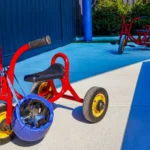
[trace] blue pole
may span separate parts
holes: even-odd
[[[82,4],[83,10],[82,8],[83,12],[83,19],[84,33],[84,39],[86,42],[91,41],[92,41],[92,11],[91,0],[82,0]]]

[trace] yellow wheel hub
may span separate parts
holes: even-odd
[[[9,130],[11,131],[6,130],[4,131],[0,129],[0,139],[4,139],[10,136],[13,132],[13,130]],[[6,118],[6,111],[1,113],[0,114],[0,125]]]
[[[42,82],[39,87],[38,90],[38,94],[41,94],[46,88],[48,84],[48,82]],[[51,95],[52,94],[45,94],[44,97],[45,99],[49,99]],[[52,91],[52,88],[50,86],[49,91]]]
[[[92,112],[95,118],[96,117],[100,117],[104,111],[104,109],[99,110],[98,107],[99,103],[101,102],[105,105],[106,104],[106,100],[104,95],[103,94],[100,94],[96,95],[92,104]]]

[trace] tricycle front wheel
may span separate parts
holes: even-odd
[[[7,143],[13,139],[15,135],[11,127],[11,125],[7,125],[6,122],[6,106],[5,105],[1,105],[0,108],[0,145],[6,144]]]
[[[122,54],[124,52],[124,48],[126,43],[126,35],[122,35],[119,43],[118,54]]]
[[[93,123],[100,122],[98,121],[102,120],[106,113],[107,112],[109,100],[107,91],[103,88],[99,87],[93,87],[89,89],[85,96],[83,103],[83,114],[86,120],[87,120]]]

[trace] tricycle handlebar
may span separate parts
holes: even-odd
[[[115,12],[113,13],[117,16],[119,16],[121,15]]]
[[[14,75],[14,71],[16,63],[19,58],[22,54],[28,50],[44,46],[45,45],[47,45],[51,43],[51,41],[49,36],[45,36],[47,37],[43,37],[43,38],[32,41],[27,44],[24,45],[17,50],[13,56],[11,60],[10,65],[8,72],[8,75],[11,82],[13,85]]]
[[[51,44],[51,40],[49,36],[46,36],[40,39],[35,40],[28,43],[29,47],[29,49],[32,49],[41,47],[46,45]]]
[[[140,19],[145,19],[149,17],[147,16],[142,16],[134,18],[131,22],[132,25],[133,23],[134,22]],[[122,20],[124,25],[126,23],[125,20],[124,16],[121,15],[115,12],[114,13],[115,15],[120,17]]]
[[[148,18],[148,16],[141,16],[140,19],[144,19]]]
[[[139,16],[141,17],[134,18],[131,22],[132,25],[134,23],[132,22],[138,21],[136,20],[145,19],[149,17],[147,16]]]
[[[126,22],[124,16],[121,15],[115,12],[114,13],[115,15],[120,17],[122,20],[123,24],[127,23]]]

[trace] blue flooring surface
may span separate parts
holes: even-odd
[[[143,63],[141,68],[137,83],[133,98],[130,112],[127,123],[125,132],[122,146],[122,150],[129,150],[133,149],[138,150],[150,150],[150,107],[150,61]]]
[[[31,86],[32,84],[23,80],[24,75],[44,70],[49,66],[52,56],[57,53],[61,52],[65,53],[68,57],[70,61],[70,78],[71,82],[78,81],[87,78],[123,67],[145,60],[150,59],[150,48],[142,46],[136,46],[135,48],[127,47],[125,48],[125,52],[121,55],[117,54],[118,45],[112,45],[108,43],[74,43],[69,45],[53,50],[31,58],[27,60],[20,62],[17,64],[15,72],[19,81],[26,93],[30,93]],[[133,98],[133,102],[127,124],[123,140],[122,147],[123,150],[149,150],[150,148],[149,139],[150,141],[150,106],[150,90],[150,62],[143,63]],[[60,86],[60,83],[55,83],[59,86]],[[58,60],[58,62],[62,62],[62,60]],[[17,84],[14,85],[18,88]],[[33,51],[34,54],[34,50]]]
[[[44,70],[48,67],[52,58],[56,53],[61,52],[67,55],[69,59],[70,63],[70,81],[73,82],[80,80],[103,73],[116,69],[129,65],[145,60],[150,58],[150,48],[138,46],[134,47],[136,48],[127,47],[125,48],[125,52],[121,55],[117,54],[118,45],[112,45],[109,43],[75,43],[68,45],[39,55],[28,59],[24,61],[20,62],[16,65],[15,73],[16,73],[18,79],[23,86],[26,92],[30,91],[31,84],[23,80],[24,75]],[[62,63],[62,59],[59,59],[58,62]],[[35,50],[32,50],[33,54]],[[60,86],[59,82],[57,85]],[[47,47],[43,47],[43,49],[45,48]]]

